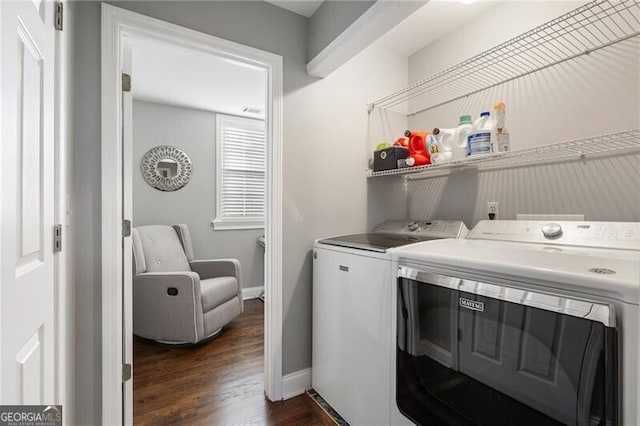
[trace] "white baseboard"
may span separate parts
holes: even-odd
[[[282,381],[282,387],[283,401],[305,393],[312,385],[312,380],[311,367],[306,369],[300,370],[287,375],[283,376]]]
[[[247,287],[242,289],[242,294],[243,300],[253,299],[257,298],[262,294],[264,290],[264,286],[257,286],[253,287]]]

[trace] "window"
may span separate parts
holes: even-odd
[[[265,162],[265,124],[263,120],[258,120],[217,114],[216,159],[217,180],[216,189],[216,217],[213,222],[214,229],[240,229],[263,228],[265,219],[265,183],[266,177]]]

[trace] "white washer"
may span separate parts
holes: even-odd
[[[393,346],[391,315],[392,311],[391,298],[394,291],[393,283],[395,278],[391,255],[395,248],[422,241],[446,238],[461,238],[469,231],[460,221],[387,221],[371,233],[338,236],[319,240],[314,243],[313,293],[312,387],[351,425],[367,425],[386,424],[390,421],[388,401],[390,397],[391,375],[389,363]]]
[[[392,253],[399,273],[393,302],[399,309],[391,315],[397,330],[396,350],[392,353],[393,387],[390,405],[393,425],[408,421],[399,411],[417,423],[508,424],[517,418],[519,424],[638,424],[638,311],[640,287],[640,223],[585,222],[483,221],[473,228],[465,240],[444,240],[400,248]]]

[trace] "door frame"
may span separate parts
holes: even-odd
[[[56,52],[54,86],[55,117],[54,121],[55,131],[54,159],[55,165],[54,223],[62,225],[62,250],[54,255],[56,310],[55,314],[57,343],[56,352],[56,401],[65,407],[65,421],[71,424],[75,423],[74,387],[75,379],[75,297],[73,271],[74,264],[73,245],[73,229],[71,225],[71,213],[72,151],[72,88],[70,84],[72,30],[69,26],[72,21],[68,6],[68,0],[59,0],[63,7],[64,19],[64,29],[55,31],[55,48]],[[55,7],[55,2],[49,2],[47,7]]]
[[[102,7],[101,70],[102,74],[101,171],[102,300],[102,424],[120,424],[123,419],[123,392],[122,388],[123,344],[123,274],[122,222],[123,178],[122,140],[120,108],[122,96],[121,87],[121,65],[120,50],[123,37],[143,37],[163,41],[257,66],[265,71],[267,80],[266,106],[267,156],[266,202],[267,212],[265,231],[267,242],[265,268],[265,340],[264,344],[265,394],[272,401],[282,400],[282,258],[283,181],[282,177],[283,99],[283,60],[282,56],[233,42],[103,3]]]

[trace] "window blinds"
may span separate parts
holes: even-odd
[[[219,146],[218,151],[220,158],[218,164],[220,168],[218,188],[218,220],[258,220],[263,221],[265,216],[265,128],[264,121],[226,116],[219,116],[218,123]]]

